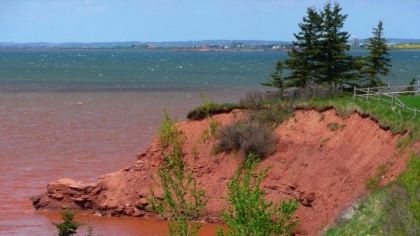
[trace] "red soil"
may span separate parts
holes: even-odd
[[[270,168],[269,174],[264,182],[263,186],[270,200],[276,201],[293,198],[302,202],[296,214],[300,221],[300,226],[297,233],[307,235],[319,235],[325,227],[334,222],[335,218],[355,201],[366,193],[365,184],[368,179],[376,175],[380,166],[385,166],[387,171],[381,178],[381,184],[386,184],[396,178],[405,168],[408,155],[401,156],[395,148],[399,136],[380,128],[377,122],[355,113],[346,118],[338,117],[333,109],[321,113],[313,110],[295,112],[294,117],[278,126],[275,132],[279,139],[276,152],[261,162],[259,168]],[[59,180],[48,185],[46,194],[33,198],[35,208],[55,209],[64,206],[88,210],[104,215],[126,215],[142,217],[155,217],[154,213],[146,211],[147,197],[151,188],[156,189],[156,170],[162,161],[162,152],[159,142],[156,138],[147,150],[138,156],[138,160],[132,166],[100,177],[96,183],[84,184],[68,179]],[[220,222],[220,213],[227,206],[226,197],[228,183],[242,161],[242,153],[223,154],[213,155],[212,150],[215,140],[202,140],[202,133],[209,128],[209,121],[187,121],[177,124],[187,137],[183,147],[186,154],[185,160],[194,173],[198,181],[205,189],[210,198],[203,219],[209,222]],[[224,125],[242,117],[242,111],[234,111],[229,114],[215,115],[212,119]],[[327,126],[336,122],[338,129],[333,131]]]

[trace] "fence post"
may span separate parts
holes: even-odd
[[[366,99],[369,100],[370,88],[367,88],[367,94]]]
[[[356,86],[352,87],[354,88],[353,91],[354,89],[353,96],[353,100],[357,99],[356,98]]]

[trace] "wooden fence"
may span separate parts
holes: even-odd
[[[358,97],[368,100],[372,99],[373,100],[379,100],[388,103],[392,106],[395,106],[403,110],[406,110],[410,112],[413,112],[414,116],[420,115],[420,110],[416,108],[408,106],[401,101],[398,97],[402,95],[408,95],[412,94],[420,96],[420,83],[419,85],[405,86],[388,86],[382,87],[360,88],[354,87],[353,99],[355,99]]]

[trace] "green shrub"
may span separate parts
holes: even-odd
[[[74,215],[70,210],[66,209],[60,212],[63,222],[61,223],[53,223],[56,228],[57,228],[59,236],[69,236],[73,235],[77,233],[77,229],[80,227],[80,223],[79,223],[74,219]]]
[[[239,169],[229,184],[228,200],[230,204],[229,209],[224,213],[223,217],[228,229],[226,234],[222,230],[218,230],[218,236],[229,235],[286,235],[291,235],[298,223],[292,216],[298,207],[298,202],[295,200],[286,201],[279,204],[275,204],[265,199],[265,194],[260,185],[267,175],[268,170],[257,172],[255,169],[258,157],[250,153],[243,167]]]
[[[264,158],[275,152],[276,148],[277,141],[272,129],[266,125],[259,122],[251,121],[239,121],[220,128],[218,135],[219,142],[216,144],[215,149],[216,153],[225,152],[237,151],[242,150],[247,157],[249,153],[254,153],[260,157]]]
[[[168,144],[171,148],[171,153],[165,157],[157,172],[164,195],[162,201],[158,199],[152,190],[149,199],[151,203],[151,208],[162,216],[170,220],[169,227],[169,235],[182,236],[197,235],[200,225],[188,222],[191,220],[196,220],[201,214],[208,200],[204,190],[200,189],[192,173],[187,167],[183,160],[184,156],[182,145],[183,142],[180,133],[174,125],[170,129],[174,135]],[[165,120],[170,120],[169,116],[165,115]]]
[[[169,115],[167,111],[165,111],[164,114],[164,118],[161,125],[159,129],[159,138],[161,146],[165,149],[176,142],[180,140],[179,136],[181,131],[179,131],[176,127],[175,123]]]
[[[217,114],[228,113],[235,109],[240,109],[244,108],[237,104],[229,103],[225,103],[221,104],[210,102],[205,102],[203,105],[191,111],[187,114],[187,119],[192,120],[202,120]]]

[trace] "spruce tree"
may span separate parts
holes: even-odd
[[[271,75],[271,79],[261,85],[265,86],[277,88],[280,90],[280,97],[283,97],[283,93],[285,86],[285,84],[283,76],[283,72],[284,66],[282,61],[278,61],[276,65],[276,67],[275,72]]]
[[[389,49],[387,45],[386,40],[383,35],[383,25],[382,21],[379,21],[377,28],[373,28],[373,37],[369,38],[366,43],[366,47],[369,51],[369,55],[366,59],[366,67],[365,72],[368,77],[368,86],[375,87],[384,85],[384,82],[380,78],[380,76],[385,76],[389,74],[389,68],[391,67],[389,55]]]
[[[322,34],[320,42],[320,46],[321,52],[319,69],[317,75],[318,82],[330,84],[335,90],[340,86],[344,84],[348,81],[354,78],[353,69],[352,57],[346,53],[350,50],[350,46],[348,40],[350,36],[348,32],[342,31],[347,15],[341,13],[342,9],[338,3],[333,6],[328,2],[321,13],[323,23],[322,24]]]
[[[306,87],[309,81],[313,80],[317,72],[318,58],[320,54],[319,41],[322,19],[319,13],[313,8],[307,8],[307,16],[304,17],[302,22],[299,24],[300,32],[294,35],[297,41],[293,41],[293,45],[292,49],[289,53],[289,59],[286,60],[285,63],[290,72],[289,76],[285,78],[291,86]]]

